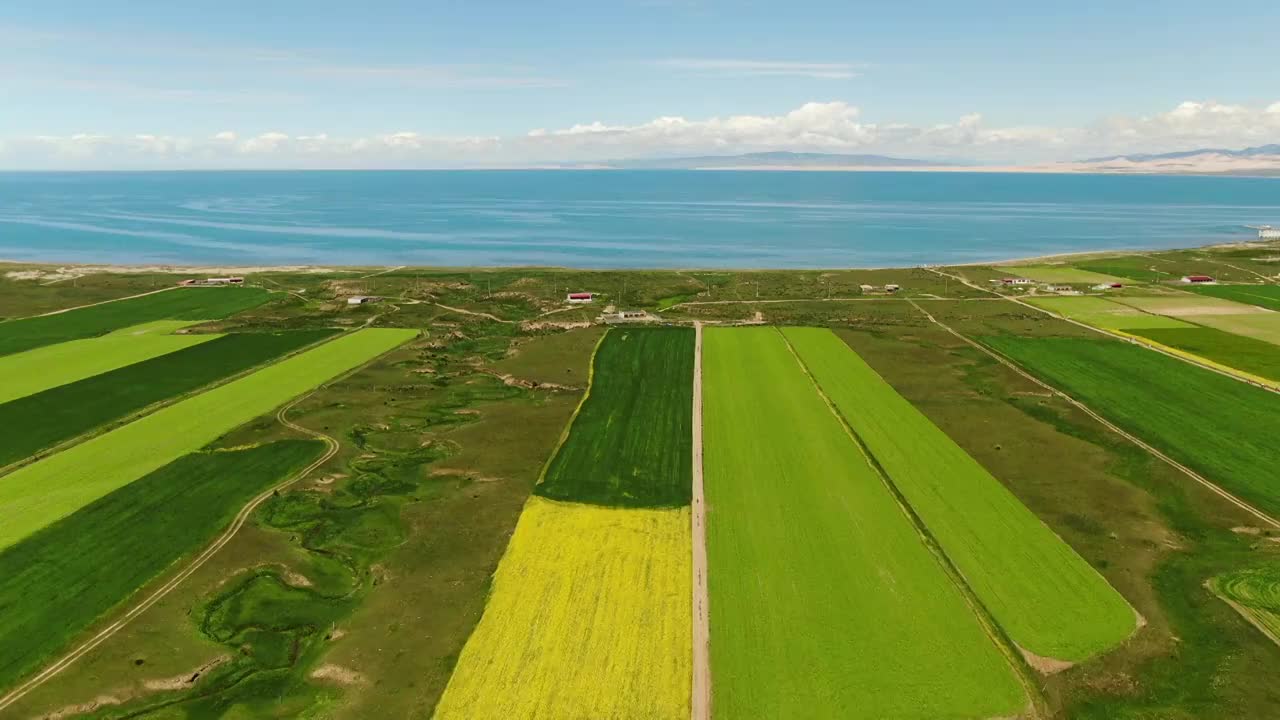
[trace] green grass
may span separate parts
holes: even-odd
[[[1184,317],[1192,319],[1215,315],[1263,314],[1259,308],[1225,299],[1186,293],[1177,293],[1154,296],[1119,296],[1115,301],[1146,312],[1166,315],[1174,317]]]
[[[0,356],[24,351],[51,344],[93,337],[124,328],[160,320],[185,320],[198,321],[222,319],[265,303],[271,294],[259,288],[189,288],[172,290],[144,296],[110,302],[51,315],[18,319],[0,323]]]
[[[1017,678],[896,500],[819,395],[775,328],[712,329],[705,332],[703,361],[705,466],[707,490],[712,666],[715,714],[722,719],[774,717],[839,718],[975,718],[1017,715],[1027,703]]]
[[[1280,642],[1280,563],[1274,562],[1269,564],[1237,571],[1214,579],[1211,584],[1215,591],[1238,606],[1248,615],[1249,619],[1266,630],[1275,641]]]
[[[153,404],[191,392],[212,383],[237,374],[333,335],[333,330],[275,333],[250,333],[222,336],[210,342],[37,393],[0,405],[0,425],[6,429],[0,436],[0,467],[11,464],[106,424],[129,416]]]
[[[176,335],[172,332],[189,325],[189,321],[159,321],[123,329],[98,338],[61,343],[7,356],[0,356],[0,403],[33,394],[216,339],[216,334],[190,334]]]
[[[1134,345],[1107,339],[984,337],[983,341],[1040,377],[1082,401],[1118,425],[1271,515],[1280,514],[1280,483],[1275,474],[1275,440],[1280,434],[1280,396]]]
[[[1126,278],[1080,269],[1064,265],[1030,265],[1028,266],[1003,266],[1008,270],[1010,275],[1020,275],[1039,282],[1052,283],[1083,284],[1092,284],[1125,282]]]
[[[1124,330],[1154,328],[1191,328],[1196,327],[1189,323],[1162,315],[1144,312],[1136,308],[1107,299],[1089,296],[1069,297],[1038,297],[1025,299],[1028,303],[1057,313],[1073,320],[1104,329],[1117,330]]]
[[[1191,327],[1180,329],[1129,329],[1128,333],[1144,337],[1167,346],[1186,351],[1229,367],[1269,379],[1280,381],[1280,348],[1268,342],[1207,327]]]
[[[15,519],[0,526],[0,548],[6,547],[103,496],[215,440],[223,434],[412,339],[417,330],[364,329],[346,335],[234,381],[162,409],[129,424],[0,477],[0,515]]]
[[[1193,318],[1194,322],[1229,333],[1252,338],[1269,343],[1274,346],[1280,345],[1280,313],[1272,312],[1255,312],[1257,313],[1218,315],[1206,315]]]
[[[1187,289],[1198,294],[1261,307],[1272,310],[1280,311],[1280,285],[1211,285],[1207,286],[1195,286]]]
[[[688,505],[691,497],[691,431],[694,331],[688,328],[614,328],[605,336],[596,353],[591,387],[565,441],[549,465],[543,482],[536,489],[537,494],[553,499],[633,507],[666,507]]]
[[[117,606],[180,559],[197,551],[254,496],[284,479],[318,457],[325,447],[318,441],[289,440],[243,450],[204,452],[189,454],[104,497],[0,552],[0,634],[0,688],[5,688],[47,662],[102,615]]]
[[[1178,278],[1171,268],[1163,267],[1151,258],[1131,256],[1123,256],[1087,261],[1074,262],[1073,266],[1084,271],[1129,279],[1141,282],[1154,283]]]
[[[974,459],[897,392],[829,329],[789,328],[782,331],[821,386],[991,614],[1019,646],[1037,655],[1074,662],[1085,660],[1119,644],[1136,629],[1136,618],[1130,606],[1098,573]]]

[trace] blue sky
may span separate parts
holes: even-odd
[[[1280,73],[1275,71],[1275,27],[1280,24],[1280,2],[1018,2],[803,2],[688,0],[489,2],[345,2],[270,0],[199,3],[147,0],[21,1],[0,5],[0,167],[392,165],[493,164],[770,149],[878,152],[993,162],[1034,162],[1105,153],[1280,142]]]

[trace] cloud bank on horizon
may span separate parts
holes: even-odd
[[[1082,127],[993,127],[978,113],[931,125],[867,121],[858,107],[844,102],[810,102],[782,115],[738,115],[697,119],[666,115],[633,125],[611,125],[597,121],[553,129],[536,128],[517,136],[445,136],[410,130],[355,136],[275,131],[246,135],[231,129],[202,137],[151,134],[113,135],[86,132],[60,136],[40,135],[0,138],[0,167],[18,169],[409,168],[523,166],[665,156],[718,155],[779,150],[838,153],[869,153],[949,161],[960,159],[992,164],[1036,163],[1108,155],[1264,144],[1280,139],[1280,101],[1259,108],[1209,101],[1184,101],[1168,111],[1150,116],[1105,118]]]

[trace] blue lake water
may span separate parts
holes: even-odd
[[[1280,224],[1280,179],[1253,178],[943,173],[893,173],[644,171],[450,171],[332,172],[38,173],[0,173],[0,259],[32,261],[201,264],[548,265],[583,267],[869,267],[982,261],[1100,249],[1158,249],[1253,238],[1246,225]]]

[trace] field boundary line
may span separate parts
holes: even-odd
[[[1132,336],[1123,335],[1111,330],[1100,328],[1071,318],[1059,313],[1031,304],[1020,298],[1004,295],[976,285],[961,277],[940,271],[934,268],[928,268],[931,272],[957,280],[970,287],[990,293],[1022,307],[1029,309],[1115,339],[1140,346],[1180,361],[1273,393],[1280,394],[1280,388],[1254,381],[1237,369],[1223,365],[1215,366],[1189,353],[1185,355],[1170,352],[1161,346],[1151,344],[1144,338],[1140,340]],[[1122,305],[1145,312],[1141,309],[1116,301]],[[1160,317],[1172,317],[1170,316],[1156,315]],[[1195,325],[1199,323],[1189,323]]]
[[[248,376],[261,370],[317,348],[340,337],[351,331],[343,330],[272,359],[206,385],[171,398],[161,400],[144,407],[128,415],[110,422],[40,451],[33,455],[0,468],[0,478],[26,466],[31,465],[61,452],[132,423],[155,412]],[[230,337],[236,333],[226,333],[221,337]]]
[[[169,594],[196,572],[234,538],[255,510],[270,497],[304,479],[336,456],[342,445],[332,436],[297,424],[287,418],[289,411],[318,392],[363,370],[387,355],[398,350],[408,343],[403,343],[380,354],[281,406],[275,413],[276,420],[286,428],[324,442],[327,448],[325,453],[299,472],[259,494],[243,507],[226,530],[184,568],[143,600],[80,646],[27,680],[8,694],[0,697],[0,711],[4,710],[72,665],[110,638]]]
[[[958,591],[985,634],[1005,659],[1022,687],[1034,719],[1041,714],[1037,701],[1041,701],[1041,695],[1033,681],[1031,668],[1019,645],[1006,633],[986,606],[976,595],[961,571],[953,562],[875,456],[848,420],[823,389],[784,333],[775,326],[785,345],[823,402],[872,470],[882,483],[920,539],[923,545]]]
[[[597,354],[605,339],[611,331],[611,328],[602,333],[592,351],[589,361],[588,376],[586,388],[572,414],[566,423],[556,443],[542,467],[534,485],[535,489],[543,483],[552,463],[567,440],[582,408],[585,404],[590,395],[594,381],[595,362]]]
[[[1280,646],[1280,637],[1268,627],[1256,616],[1252,610],[1229,598],[1217,589],[1216,584],[1217,578],[1210,578],[1203,583],[1204,587],[1238,613],[1242,618],[1275,644]]]
[[[706,514],[703,469],[702,396],[702,370],[703,326],[701,322],[694,322],[695,338],[693,382],[692,435],[692,488],[691,509],[693,592],[693,624],[692,641],[693,667],[691,720],[710,720],[712,695],[711,690],[709,616],[708,567],[706,537]]]
[[[170,286],[129,296],[96,302],[52,311],[36,315],[14,318],[10,318],[3,321],[5,323],[28,319],[53,316],[81,309],[89,308],[116,302],[138,298],[180,289],[176,286]]]
[[[1280,529],[1280,521],[1246,502],[1139,438],[1116,425],[1082,402],[1035,376],[1010,359],[983,344],[964,335],[938,320],[924,309],[915,304],[916,309],[923,314],[932,322],[964,342],[996,360],[1019,375],[1067,402],[1083,412],[1105,427],[1146,451],[1212,491],[1224,499],[1273,528]]]

